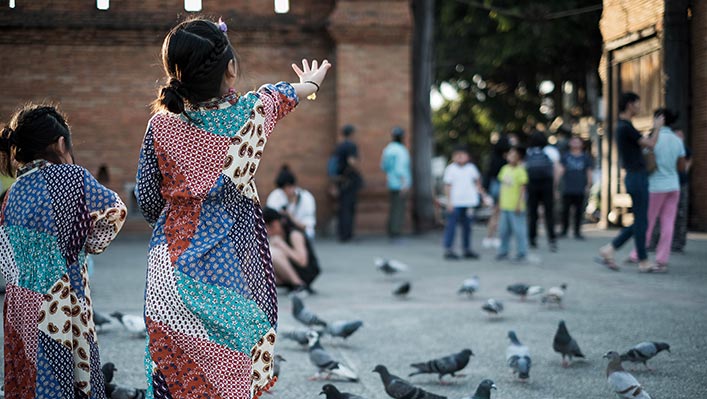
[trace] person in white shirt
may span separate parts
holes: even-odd
[[[471,225],[473,221],[473,209],[479,205],[480,195],[486,195],[481,183],[481,176],[476,166],[470,162],[470,156],[466,148],[461,146],[455,148],[452,154],[452,163],[448,165],[444,172],[443,179],[445,186],[445,194],[447,198],[447,218],[444,236],[445,259],[455,260],[460,258],[453,250],[453,246],[456,232],[457,224],[461,224],[462,234],[462,243],[463,257],[471,259],[478,259],[479,255],[471,250]]]
[[[289,218],[299,229],[303,230],[309,239],[314,239],[315,235],[316,219],[316,202],[314,196],[308,191],[296,185],[296,178],[287,165],[283,165],[275,181],[277,188],[271,192],[266,201],[266,206],[286,214]]]

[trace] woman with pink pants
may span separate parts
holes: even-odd
[[[671,246],[680,195],[680,186],[678,172],[684,170],[685,162],[685,150],[683,142],[673,131],[670,127],[677,119],[677,115],[667,109],[662,108],[655,111],[654,117],[662,115],[665,117],[665,126],[661,128],[659,137],[654,150],[657,168],[649,177],[649,200],[648,215],[647,242],[652,236],[656,222],[660,217],[660,237],[656,249],[656,262],[659,267],[647,270],[654,272],[666,272],[671,250]],[[630,256],[630,262],[637,262],[637,253],[635,247]]]

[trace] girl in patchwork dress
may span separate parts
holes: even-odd
[[[162,60],[168,83],[162,88],[154,105],[157,111],[148,124],[140,155],[135,194],[144,217],[154,228],[149,250],[145,305],[145,318],[148,334],[145,363],[148,382],[148,398],[225,398],[240,399],[256,397],[274,384],[272,368],[277,319],[277,302],[271,258],[259,199],[253,179],[267,141],[277,122],[295,108],[301,96],[313,98],[331,65],[326,61],[309,63],[303,59],[302,68],[292,65],[301,82],[269,84],[240,96],[233,90],[238,74],[238,60],[226,33],[226,24],[202,19],[192,19],[179,24],[168,33],[162,48]]]
[[[73,164],[70,130],[63,115],[51,106],[28,105],[17,112],[0,136],[0,174],[18,177],[7,193],[0,216],[0,262],[7,285],[4,305],[5,395],[9,398],[105,398],[104,383],[94,327],[86,261],[87,253],[101,253],[116,236],[125,219],[126,210],[118,195],[103,186],[85,169]]]

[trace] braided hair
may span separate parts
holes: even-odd
[[[15,165],[28,163],[38,159],[45,159],[54,163],[62,163],[60,155],[51,146],[57,142],[60,137],[64,137],[68,149],[71,154],[71,137],[70,130],[65,117],[56,107],[50,105],[30,103],[17,110],[13,115],[10,121],[2,130],[0,137],[0,174],[7,176],[14,176],[16,172]]]
[[[153,111],[166,110],[173,113],[179,114],[184,112],[186,103],[193,105],[219,96],[224,74],[231,60],[239,62],[226,34],[213,22],[205,19],[195,18],[183,22],[174,27],[167,35],[163,43],[161,54],[163,66],[167,79],[167,84],[160,88],[157,99],[153,103]]]

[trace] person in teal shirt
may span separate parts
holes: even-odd
[[[389,203],[388,234],[391,239],[397,239],[401,234],[405,216],[405,204],[408,192],[411,185],[410,155],[408,150],[403,143],[405,132],[401,127],[396,127],[391,130],[392,141],[384,148],[381,159],[381,169],[386,173],[387,179],[387,185],[389,192]]]

